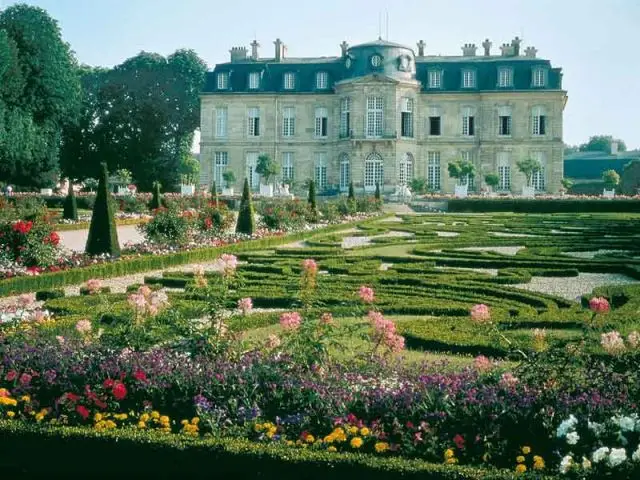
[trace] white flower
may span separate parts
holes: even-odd
[[[583,456],[582,459],[582,467],[584,470],[588,470],[591,469],[592,464],[591,463],[587,458]]]
[[[569,470],[571,467],[573,463],[573,459],[571,455],[566,455],[566,456],[562,458],[559,469],[561,474],[566,474]]]
[[[577,432],[571,432],[566,435],[566,438],[567,444],[572,445],[576,445],[580,437]]]
[[[610,467],[615,467],[623,463],[627,460],[627,456],[626,452],[624,448],[613,448],[608,458],[608,463]]]
[[[632,455],[632,457],[633,461],[638,462],[640,462],[640,443],[635,451]]]
[[[594,422],[588,421],[588,428],[593,431],[594,434],[597,438],[604,430],[604,426],[601,424]]]
[[[578,422],[577,418],[572,414],[558,426],[556,435],[560,438],[566,436],[568,432],[573,431]]]
[[[594,463],[598,463],[605,459],[609,453],[610,449],[607,447],[599,447],[592,455],[593,464]]]
[[[635,430],[637,418],[637,414],[633,414],[630,416],[616,416],[612,418],[613,422],[620,427],[621,431],[628,431],[630,432]]]

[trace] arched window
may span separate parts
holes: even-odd
[[[348,190],[351,179],[350,162],[348,154],[344,153],[339,156],[340,187],[340,191],[344,191]]]
[[[399,185],[409,185],[413,179],[414,167],[414,159],[412,153],[405,153],[399,164],[398,179]]]
[[[380,154],[376,152],[372,152],[367,157],[365,161],[364,183],[365,191],[374,191],[377,183],[382,189],[383,181],[383,160]]]

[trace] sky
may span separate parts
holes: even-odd
[[[59,22],[64,40],[70,44],[80,62],[96,66],[114,66],[144,50],[167,55],[180,48],[193,48],[211,67],[228,59],[231,46],[248,46],[255,37],[261,45],[260,54],[273,57],[275,39],[280,37],[287,46],[289,56],[331,56],[340,54],[340,43],[345,40],[352,45],[376,39],[380,32],[380,16],[389,20],[382,20],[382,37],[414,48],[419,39],[426,41],[426,54],[460,55],[463,43],[475,43],[482,51],[481,44],[488,37],[493,43],[493,52],[499,52],[499,46],[517,36],[524,40],[523,47],[536,46],[539,57],[550,59],[553,66],[563,69],[563,88],[568,91],[568,101],[564,114],[564,142],[572,145],[586,142],[590,135],[610,134],[625,141],[629,149],[640,147],[640,0],[324,0],[320,1],[292,0],[264,1],[236,0],[29,0],[21,2],[0,0],[0,8],[16,3],[28,3],[45,9]]]

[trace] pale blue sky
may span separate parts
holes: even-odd
[[[493,41],[493,50],[518,35],[524,39],[524,46],[534,45],[538,50],[538,56],[550,59],[553,65],[563,68],[564,82],[569,98],[565,113],[565,142],[574,144],[586,141],[589,135],[607,133],[624,139],[630,149],[640,147],[640,0],[333,0],[311,1],[280,0],[274,1],[226,0],[29,0],[25,2],[45,8],[60,23],[65,40],[69,42],[81,62],[93,65],[113,66],[143,50],[168,54],[179,48],[193,48],[210,66],[228,60],[230,46],[249,44],[256,34],[263,56],[273,56],[273,41],[278,36],[287,44],[289,56],[307,56],[338,55],[341,40],[354,44],[378,38],[379,12],[389,11],[389,39],[413,47],[420,38],[425,40],[428,54],[460,54],[462,43],[475,43],[479,46],[487,36]],[[0,0],[0,7],[18,2]]]

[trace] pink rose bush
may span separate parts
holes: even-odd
[[[397,353],[403,350],[405,345],[405,339],[396,333],[396,326],[393,321],[384,317],[382,313],[375,311],[370,311],[367,316],[373,329],[372,339],[374,344],[374,353],[380,348],[385,348],[392,353]]]
[[[369,304],[374,302],[375,300],[375,294],[373,289],[364,285],[360,287],[359,292],[358,290],[359,297],[363,303]]]
[[[129,295],[128,302],[134,311],[137,321],[141,321],[145,317],[149,316],[152,317],[157,315],[161,311],[169,305],[169,302],[167,294],[161,291],[152,291],[147,286],[143,286],[138,289],[138,291]]]
[[[237,305],[238,310],[240,311],[242,315],[247,315],[252,311],[253,307],[252,299],[250,298],[242,298],[238,300]]]
[[[489,322],[491,318],[490,310],[488,306],[484,304],[475,304],[471,309],[470,314],[471,318],[474,323],[481,324]]]
[[[280,324],[284,329],[289,330],[297,330],[301,326],[302,319],[299,313],[295,312],[287,312],[280,315]]]
[[[589,308],[596,314],[602,314],[606,313],[610,311],[610,305],[607,299],[603,297],[592,297],[589,302]]]

